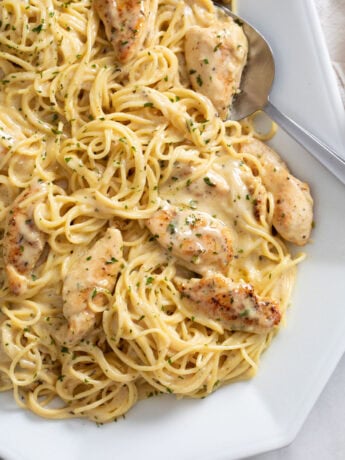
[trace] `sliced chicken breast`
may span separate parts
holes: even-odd
[[[279,324],[281,317],[277,303],[268,299],[263,299],[256,295],[252,286],[244,283],[235,283],[230,279],[220,274],[214,274],[201,279],[177,280],[177,286],[182,295],[185,300],[186,305],[192,312],[220,322],[225,329],[233,331],[241,331],[257,333],[266,333],[273,329],[275,325]]]
[[[23,295],[27,289],[28,277],[36,265],[41,255],[47,240],[47,235],[37,228],[34,219],[34,212],[37,204],[43,201],[47,192],[47,184],[41,181],[37,181],[21,192],[15,200],[6,220],[5,227],[5,232],[3,244],[3,253],[9,288],[11,292],[17,295]]]
[[[122,256],[123,244],[121,233],[118,229],[109,228],[103,237],[94,244],[91,249],[78,258],[73,264],[64,280],[62,296],[63,296],[63,313],[68,322],[68,331],[64,340],[68,343],[73,344],[82,339],[90,330],[96,322],[97,312],[91,309],[91,302],[96,306],[101,307],[104,303],[107,295],[112,295],[120,268]]]
[[[93,4],[104,25],[107,38],[112,44],[116,53],[117,60],[121,63],[125,63],[131,60],[138,52],[142,46],[148,32],[148,24],[147,19],[149,12],[149,0],[94,0]]]
[[[146,221],[147,226],[159,243],[176,257],[184,261],[187,268],[203,275],[209,272],[217,271],[223,273],[225,273],[232,258],[232,241],[230,230],[219,220],[210,216],[208,213],[197,211],[180,209],[167,203],[165,203],[163,208],[155,212],[151,218]]]
[[[248,47],[247,39],[242,29],[232,18],[227,17],[219,20],[209,28],[204,28],[197,26],[193,26],[186,32],[185,47],[185,55],[187,67],[193,89],[209,98],[212,102],[218,113],[222,119],[226,119],[234,96],[239,92],[241,77],[247,59]]]
[[[313,219],[313,202],[308,184],[302,182],[290,173],[287,166],[275,151],[262,142],[256,139],[250,140],[252,141],[241,144],[240,151],[244,153],[248,153],[255,156],[259,159],[262,166],[262,181],[267,190],[273,194],[275,205],[273,219],[273,224],[279,234],[286,240],[301,246],[306,244],[310,237]]]

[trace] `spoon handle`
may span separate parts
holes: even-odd
[[[345,185],[345,160],[340,157],[335,151],[312,134],[300,126],[294,121],[282,113],[269,101],[263,110],[284,130],[295,140],[301,145],[316,159],[335,176]]]

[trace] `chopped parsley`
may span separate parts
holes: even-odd
[[[118,261],[115,257],[110,257],[112,258],[105,262],[106,265],[113,264],[116,262],[118,262]]]
[[[217,184],[213,183],[209,177],[204,177],[203,179],[206,184],[211,187],[215,187],[216,185]]]
[[[51,130],[53,133],[54,134],[58,135],[62,134],[62,131],[55,128],[52,128]]]
[[[174,224],[170,223],[169,223],[167,227],[167,231],[168,230],[170,234],[175,234],[176,232],[176,228]]]
[[[43,30],[43,25],[42,23],[40,24],[36,27],[33,28],[32,31],[38,34]]]

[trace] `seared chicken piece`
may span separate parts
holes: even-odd
[[[239,92],[240,83],[242,72],[247,60],[248,45],[246,37],[242,29],[232,18],[227,17],[208,28],[204,28],[197,26],[193,26],[189,28],[186,34],[185,47],[185,54],[187,67],[193,89],[208,97],[212,102],[222,119],[226,119],[232,102],[233,96]]]
[[[147,19],[149,12],[149,0],[94,0],[93,4],[104,25],[107,38],[112,44],[116,53],[117,60],[121,63],[126,63],[135,56],[142,46],[148,32]]]
[[[12,293],[18,295],[22,295],[27,289],[28,276],[30,275],[41,255],[45,245],[47,237],[45,233],[38,229],[34,221],[34,212],[37,204],[43,201],[46,195],[47,189],[47,185],[43,182],[37,181],[21,192],[14,202],[12,208],[9,212],[5,225],[5,232],[3,244],[3,251],[5,266],[9,287]]]
[[[219,220],[210,216],[208,213],[190,210],[182,210],[166,203],[164,207],[155,212],[151,218],[146,221],[147,226],[159,243],[176,257],[186,262],[184,265],[188,268],[202,275],[214,271],[225,273],[232,258],[232,241],[230,230]]]
[[[275,205],[273,219],[273,224],[279,234],[286,240],[301,246],[307,243],[311,233],[313,217],[313,202],[308,184],[302,182],[292,175],[277,153],[259,140],[253,139],[249,142],[243,143],[240,148],[241,152],[251,154],[255,156],[259,159],[262,166],[262,181],[267,190],[273,194]]]
[[[182,295],[186,300],[186,305],[195,313],[200,314],[214,320],[219,320],[226,330],[243,331],[257,333],[267,333],[276,325],[280,322],[281,316],[277,303],[268,299],[263,299],[256,295],[252,286],[244,283],[235,283],[230,279],[220,274],[214,274],[201,279],[177,280],[177,286]]]
[[[63,313],[68,322],[68,331],[64,341],[73,344],[82,339],[90,330],[94,326],[97,313],[90,308],[90,302],[101,308],[104,304],[105,296],[112,294],[120,268],[122,256],[122,247],[123,243],[121,233],[118,229],[109,228],[103,237],[96,242],[90,250],[82,255],[73,264],[64,280],[62,295],[63,297]]]

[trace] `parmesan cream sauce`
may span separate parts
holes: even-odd
[[[177,206],[184,206],[201,211],[206,212],[212,216],[220,220],[228,227],[232,230],[233,235],[235,242],[234,246],[239,243],[239,239],[243,231],[238,224],[243,219],[254,222],[253,211],[253,203],[249,196],[249,191],[247,186],[242,179],[242,169],[245,167],[241,161],[226,158],[226,162],[222,159],[216,160],[209,171],[188,185],[188,179],[181,181],[177,169],[173,174],[173,179],[168,180],[159,190],[160,197]]]

